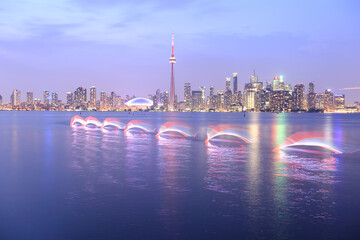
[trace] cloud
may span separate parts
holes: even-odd
[[[304,37],[314,38],[321,36],[326,39],[333,34],[345,36],[342,31],[350,31],[353,35],[353,29],[359,27],[351,16],[347,18],[349,14],[342,16],[342,21],[348,21],[352,20],[352,24],[339,24],[338,19],[334,18],[332,14],[346,11],[337,5],[328,3],[304,1],[291,1],[290,3],[282,1],[271,1],[271,3],[256,0],[252,1],[236,1],[232,0],[216,1],[203,0],[189,1],[179,1],[175,2],[162,0],[119,1],[111,0],[55,0],[51,1],[35,0],[13,0],[0,3],[0,40],[6,41],[15,40],[25,40],[40,37],[46,37],[49,31],[56,32],[59,40],[68,41],[82,41],[109,44],[136,46],[143,44],[151,45],[167,40],[167,36],[172,32],[186,37],[190,40],[202,35],[211,35],[226,36],[236,35],[240,37],[263,36],[278,32],[283,32]],[[328,7],[328,11],[320,11],[323,7]]]

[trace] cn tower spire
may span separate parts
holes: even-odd
[[[174,34],[172,34],[172,53],[171,57],[174,57]]]
[[[176,59],[174,55],[174,34],[172,34],[172,51],[171,56],[169,60],[169,61],[171,65],[171,82],[170,89],[169,106],[170,110],[174,110],[175,92],[175,87],[174,70],[174,64],[176,63]]]

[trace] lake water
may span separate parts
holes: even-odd
[[[86,127],[69,125],[72,117],[80,113],[70,112],[0,112],[0,239],[223,239],[356,239],[360,233],[360,141],[360,114],[303,114],[235,113],[149,113],[83,112],[80,117],[95,116],[101,123],[107,118],[115,118],[128,126],[125,131],[110,127],[102,129],[90,124]]]

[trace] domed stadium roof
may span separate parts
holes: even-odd
[[[139,98],[135,98],[130,100],[125,103],[125,105],[129,106],[131,106],[129,107],[134,106],[151,107],[153,105],[153,101],[150,101],[152,100],[146,98],[138,97]]]

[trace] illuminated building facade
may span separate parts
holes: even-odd
[[[58,94],[59,93],[53,92],[52,95],[51,105],[55,107],[57,106],[59,101]]]
[[[327,89],[326,91],[325,89],[324,96],[324,110],[328,112],[335,110],[334,109],[334,96],[333,92],[329,89]]]
[[[202,91],[198,90],[200,91],[192,91],[192,111],[199,111],[201,110],[202,96]]]
[[[10,104],[13,106],[20,106],[21,102],[21,94],[19,90],[15,89],[15,91],[14,89],[10,98]]]
[[[271,92],[270,93],[270,101],[269,106],[271,111],[282,111],[287,112],[291,110],[292,96],[292,94],[288,91],[273,91]]]
[[[66,104],[69,106],[73,106],[73,93],[71,92],[67,92],[66,98],[67,98]]]
[[[45,90],[43,94],[43,102],[45,106],[49,106],[50,102],[49,98],[50,96],[50,92],[47,90]]]
[[[334,95],[334,106],[336,110],[343,110],[345,107],[345,95],[343,94],[338,94]]]
[[[103,91],[101,91],[100,94],[100,109],[103,110],[107,109],[106,98],[106,93]]]
[[[184,86],[184,98],[185,106],[187,109],[191,109],[191,84],[189,83],[185,83]]]
[[[229,77],[226,77],[225,82],[225,88],[226,86],[225,91],[231,91],[231,81]]]
[[[238,73],[233,73],[233,93],[236,94],[238,90]]]
[[[293,96],[292,109],[297,111],[306,109],[305,108],[305,86],[302,84],[297,84],[294,86],[294,90],[292,94]]]
[[[93,85],[90,89],[90,100],[89,107],[92,108],[96,108],[96,89]]]
[[[82,107],[80,108],[85,108],[87,99],[86,89],[82,87],[78,87],[74,93],[74,104],[76,108]]]
[[[28,105],[32,105],[34,102],[33,92],[27,92],[27,97],[26,104]]]

